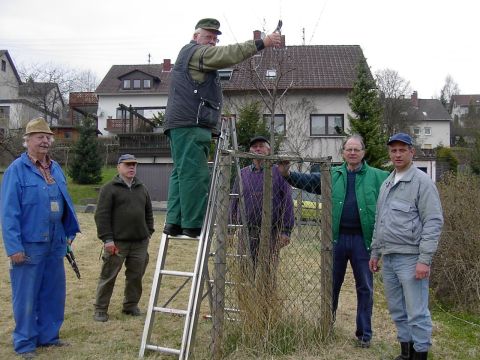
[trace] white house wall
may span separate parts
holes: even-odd
[[[97,113],[98,119],[98,128],[103,136],[110,136],[114,135],[106,130],[107,126],[107,120],[110,116],[114,120],[120,103],[126,106],[139,107],[165,107],[168,99],[166,95],[152,94],[128,95],[124,95],[120,96],[116,95],[106,95],[98,94],[98,109]]]
[[[311,92],[301,92],[289,93],[278,105],[275,114],[286,114],[286,136],[280,149],[282,153],[308,157],[322,157],[331,156],[333,162],[342,162],[340,150],[345,137],[341,135],[337,136],[310,136],[310,114],[344,114],[344,129],[348,131],[350,126],[347,115],[350,111],[346,90],[340,90],[334,91],[330,90],[327,92],[323,91]],[[237,109],[247,102],[254,98],[243,95],[224,95],[225,106],[231,113],[238,114]],[[307,103],[302,103],[302,99],[308,99]],[[267,110],[263,110],[264,114],[269,113]]]
[[[413,128],[420,128],[420,134],[415,136],[415,141],[417,145],[424,149],[432,149],[440,145],[442,145],[446,147],[450,147],[450,121],[423,121],[417,122],[412,127],[412,135],[413,133]],[[431,135],[425,135],[425,128],[431,128]]]

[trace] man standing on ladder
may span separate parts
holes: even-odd
[[[241,62],[267,47],[279,47],[281,43],[281,35],[277,32],[268,35],[262,40],[252,40],[227,46],[217,46],[220,24],[218,20],[211,18],[200,19],[196,26],[192,40],[180,50],[172,74],[165,118],[165,134],[170,138],[171,153],[174,165],[170,179],[166,222],[163,232],[171,236],[183,235],[196,237],[200,235],[205,213],[208,193],[209,181],[208,157],[212,134],[216,129],[221,116],[222,106],[222,92],[217,70],[231,66]]]

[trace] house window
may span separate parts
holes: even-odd
[[[143,82],[143,86],[146,90],[147,89],[151,88],[151,80],[149,79],[144,79]]]
[[[413,130],[414,135],[420,135],[420,128],[418,127],[414,127]]]
[[[3,60],[1,62],[1,70],[5,72],[6,72],[6,62],[7,61]]]
[[[275,114],[274,121],[274,132],[275,134],[285,136],[286,134],[286,115],[284,114]],[[263,114],[263,119],[267,129],[270,129],[271,119],[271,114]]]
[[[427,135],[431,135],[431,128],[429,127],[425,127],[424,130],[424,134]]]
[[[72,138],[72,132],[70,131],[65,131],[64,133],[64,137],[65,139],[69,139]]]
[[[266,77],[267,79],[271,79],[272,80],[276,78],[277,73],[275,69],[268,69],[270,70],[266,70]]]
[[[139,80],[133,80],[133,88],[136,89],[140,89],[141,87],[141,81]]]
[[[218,70],[218,72],[220,80],[224,80],[226,81],[230,80],[233,72],[233,69],[220,69],[222,70]]]
[[[126,119],[127,117],[127,111],[122,110],[121,108],[117,108],[116,113],[116,119]]]
[[[344,114],[317,114],[315,115],[311,115],[310,120],[310,136],[319,136],[330,135],[328,136],[342,135],[344,132]]]
[[[130,89],[131,85],[131,81],[129,79],[125,79],[124,81],[123,79],[123,88],[126,89]]]

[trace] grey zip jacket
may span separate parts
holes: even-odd
[[[407,171],[397,184],[394,184],[395,171],[391,173],[381,186],[377,203],[376,218],[371,249],[371,258],[378,259],[381,255],[392,254],[419,254],[418,262],[423,264],[430,265],[438,244],[443,224],[442,206],[436,186],[426,173],[411,165]]]

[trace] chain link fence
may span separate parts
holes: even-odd
[[[219,359],[239,348],[246,349],[256,354],[286,354],[301,350],[313,349],[331,335],[333,324],[331,308],[332,290],[331,272],[332,266],[330,160],[279,156],[262,157],[263,163],[261,170],[255,169],[251,164],[258,155],[242,153],[237,151],[226,151],[221,155],[216,189],[218,195],[213,206],[216,210],[216,222],[210,249],[209,274],[210,303],[213,321],[211,350],[214,358]],[[292,187],[279,172],[278,163],[292,162],[292,169],[301,169],[308,175],[313,168],[322,170],[321,195],[309,193]],[[316,184],[306,184],[319,188],[318,177],[313,177]],[[249,164],[241,168],[240,163]]]

